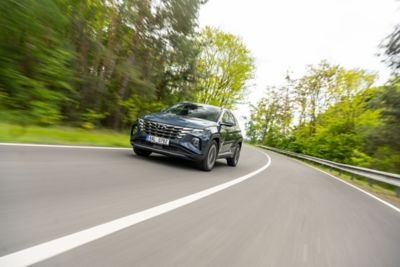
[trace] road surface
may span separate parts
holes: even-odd
[[[159,155],[143,158],[134,155],[130,149],[105,149],[0,145],[0,266],[33,264],[39,266],[364,266],[400,266],[400,213],[365,194],[327,175],[293,159],[268,151],[268,156],[262,151],[247,146],[243,148],[239,165],[235,168],[227,166],[224,160],[218,161],[213,172],[203,172],[195,169],[192,163]],[[131,214],[139,216],[140,220],[118,228]],[[42,255],[33,249],[46,246],[58,252],[53,255],[45,249]],[[83,231],[90,228],[91,242],[86,241]],[[104,225],[111,229],[107,234],[95,230]],[[146,219],[144,213],[153,211],[154,206],[157,210]],[[198,192],[207,192],[197,199]],[[180,204],[175,207],[176,199]],[[209,188],[216,190],[210,193]]]

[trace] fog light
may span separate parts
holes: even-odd
[[[194,137],[191,142],[193,145],[194,146],[197,148],[201,147],[200,146],[200,142],[199,138]]]

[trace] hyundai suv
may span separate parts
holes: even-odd
[[[140,156],[148,156],[153,152],[176,157],[180,157],[196,161],[202,170],[209,171],[213,168],[216,160],[222,158],[226,158],[228,166],[237,166],[243,139],[238,123],[236,119],[230,110],[210,105],[184,102],[185,103],[179,103],[158,113],[153,113],[141,117],[132,125],[130,136],[130,140],[135,153]]]

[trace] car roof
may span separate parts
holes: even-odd
[[[221,110],[228,110],[225,108],[213,105],[201,103],[192,102],[188,101],[183,101],[185,102],[180,102],[180,104],[192,104],[196,105],[207,106],[217,108]]]

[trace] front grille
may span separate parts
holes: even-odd
[[[140,119],[139,122],[140,130],[150,135],[171,139],[174,139],[181,138],[187,134],[191,132],[191,128],[187,128],[171,125],[156,122],[145,120]]]

